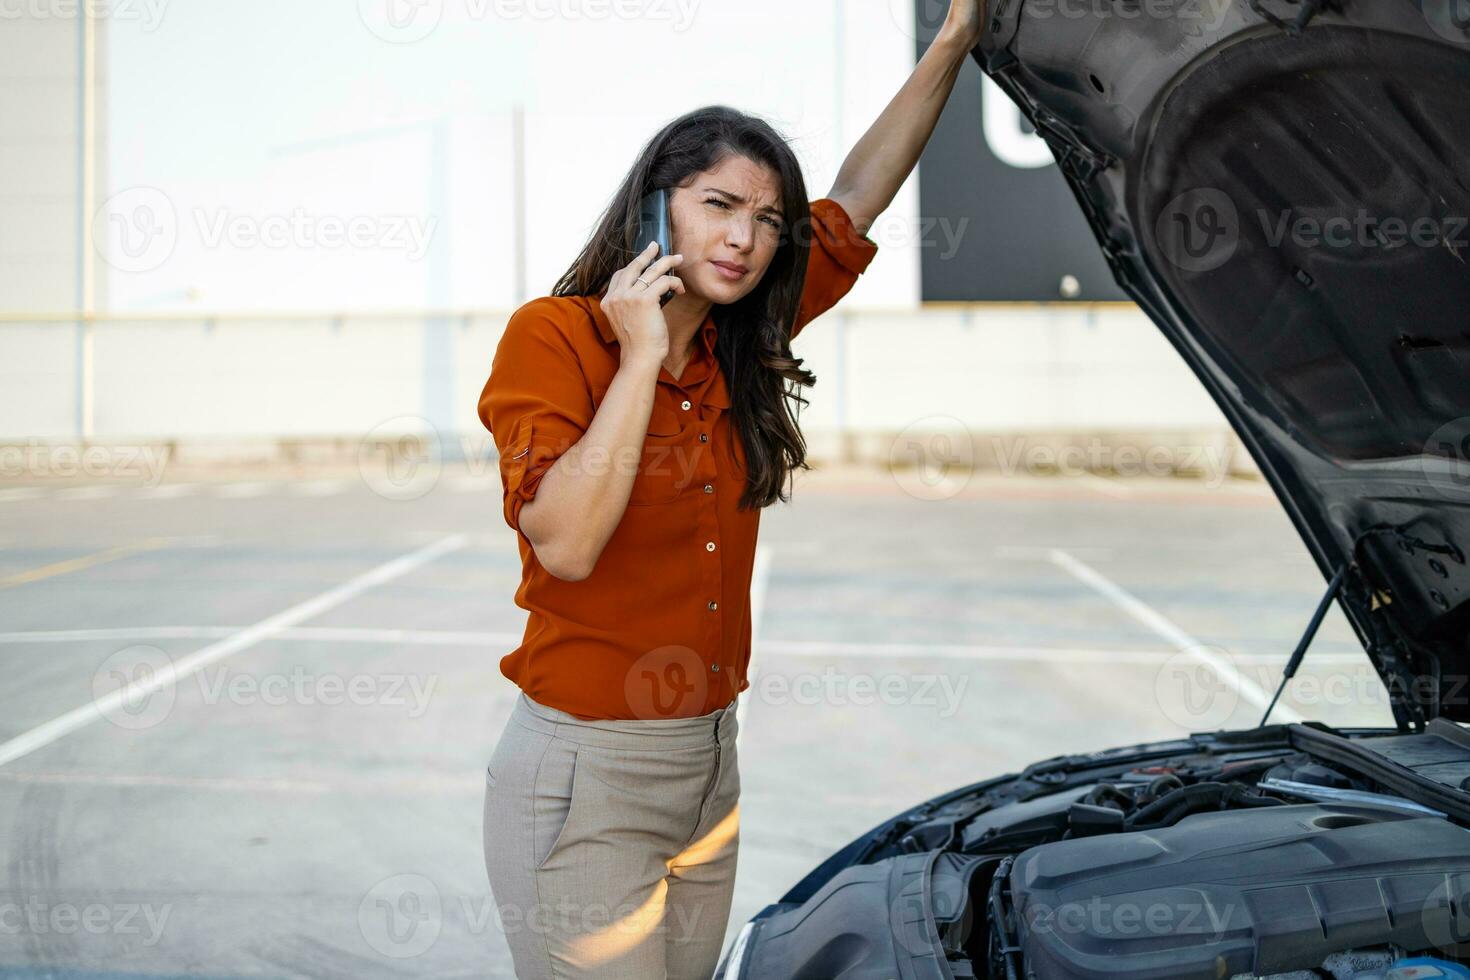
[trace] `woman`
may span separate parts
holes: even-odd
[[[708,978],[717,964],[729,913],[739,837],[735,697],[744,687],[750,640],[749,590],[760,509],[785,498],[786,479],[805,463],[805,444],[787,399],[807,402],[787,386],[815,383],[790,350],[790,338],[849,291],[878,250],[865,233],[910,175],[982,27],[982,0],[953,0],[942,30],[907,82],[846,159],[828,196],[809,204],[799,165],[782,137],[763,122],[723,106],[697,110],[671,123],[647,145],[585,249],[551,293],[516,310],[497,349],[478,408],[499,449],[506,521],[516,532],[524,570],[515,601],[530,613],[522,644],[501,661],[502,672],[522,690],[485,773],[484,845],[487,874],[519,977]],[[669,188],[674,255],[632,254],[641,199],[655,188]]]

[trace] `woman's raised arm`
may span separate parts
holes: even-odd
[[[846,157],[827,196],[841,204],[860,233],[866,234],[878,216],[887,208],[915,166],[954,87],[960,68],[980,39],[986,12],[986,0],[952,0],[946,19],[934,41],[903,86]]]

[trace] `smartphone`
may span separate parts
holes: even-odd
[[[639,227],[634,246],[634,254],[641,254],[650,242],[657,241],[659,245],[658,259],[672,253],[672,238],[668,204],[669,192],[665,189],[656,189],[641,199]],[[677,294],[672,288],[660,298],[660,306],[666,305]]]

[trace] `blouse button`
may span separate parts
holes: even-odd
[[[720,668],[718,664],[711,665],[711,671],[718,672]]]
[[[700,433],[700,442],[708,442],[709,437],[707,433]]]
[[[684,400],[681,404],[681,408],[686,411],[691,408],[692,404],[689,400]]]
[[[715,542],[711,541],[706,543],[706,549],[709,553],[715,551],[716,547]]]
[[[711,601],[707,603],[708,609],[712,611],[717,610],[719,604],[715,601]]]
[[[710,484],[706,484],[703,489],[706,494],[710,494],[714,492],[714,487]]]

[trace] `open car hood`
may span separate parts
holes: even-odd
[[[1430,717],[1470,719],[1470,311],[1470,2],[1452,0],[990,0],[990,28],[974,56],[1049,143],[1121,286],[1157,324],[1204,383],[1252,454],[1328,579],[1348,564],[1339,600],[1389,690],[1400,727],[1420,727]]]

